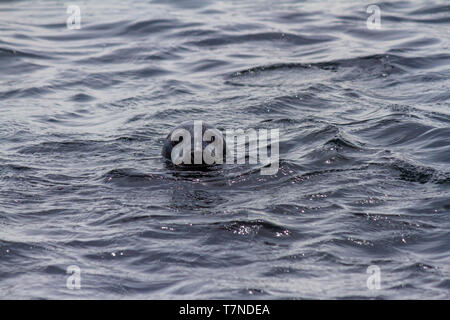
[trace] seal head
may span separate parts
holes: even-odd
[[[169,162],[176,166],[191,167],[201,167],[223,164],[227,149],[225,141],[221,132],[213,126],[200,120],[186,121],[173,129],[168,135],[165,140],[162,151],[162,156]]]

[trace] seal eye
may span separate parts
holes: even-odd
[[[183,137],[181,136],[178,141],[171,141],[171,146],[173,147],[179,143],[183,141]]]

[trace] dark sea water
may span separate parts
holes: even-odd
[[[327,298],[450,299],[450,3],[446,1],[265,1],[162,0],[156,1],[74,1],[81,8],[81,30],[67,29],[67,1],[0,1],[0,298],[203,299],[322,299]],[[221,129],[280,129],[280,161],[277,175],[260,175],[261,165],[231,165],[207,172],[181,171],[168,167],[160,156],[165,137],[175,126],[186,120],[205,120]],[[381,10],[381,29],[367,29],[367,6],[377,4]],[[67,289],[67,268],[73,264],[81,269],[81,289]],[[380,269],[380,290],[367,287],[369,265]]]

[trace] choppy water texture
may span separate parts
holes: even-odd
[[[366,25],[368,2],[360,1],[162,1],[87,1],[81,3],[81,30],[67,30],[66,1],[0,1],[0,298],[150,298],[154,299],[219,298],[319,298],[450,299],[450,60],[449,43],[450,9],[448,1],[389,1],[376,3],[381,9],[381,30],[369,30]],[[273,176],[260,176],[259,165],[236,165],[209,172],[186,172],[167,167],[160,155],[164,138],[174,126],[188,119],[203,119],[221,129],[280,128],[280,170]],[[66,268],[72,264],[81,267],[81,290],[66,289]],[[381,290],[369,290],[366,283],[370,264],[381,269]]]

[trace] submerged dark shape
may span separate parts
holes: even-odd
[[[197,120],[190,120],[179,125],[168,134],[165,140],[162,151],[162,156],[170,163],[185,168],[202,168],[211,167],[223,163],[225,160],[227,148],[225,140],[221,132],[213,126],[203,121]],[[172,138],[172,136],[183,129],[190,133],[191,142],[190,143],[190,163],[176,163],[176,159],[173,159],[172,152],[177,145],[183,143],[183,137]],[[223,160],[219,163],[208,163],[205,161],[204,152],[207,147],[211,147],[212,143],[218,141],[215,139],[220,139],[222,146],[222,155],[220,158]],[[207,131],[215,133],[210,140],[205,139],[205,132]],[[198,133],[195,132],[195,126],[197,126]],[[195,156],[197,154],[197,162]],[[198,161],[201,157],[201,162]]]

